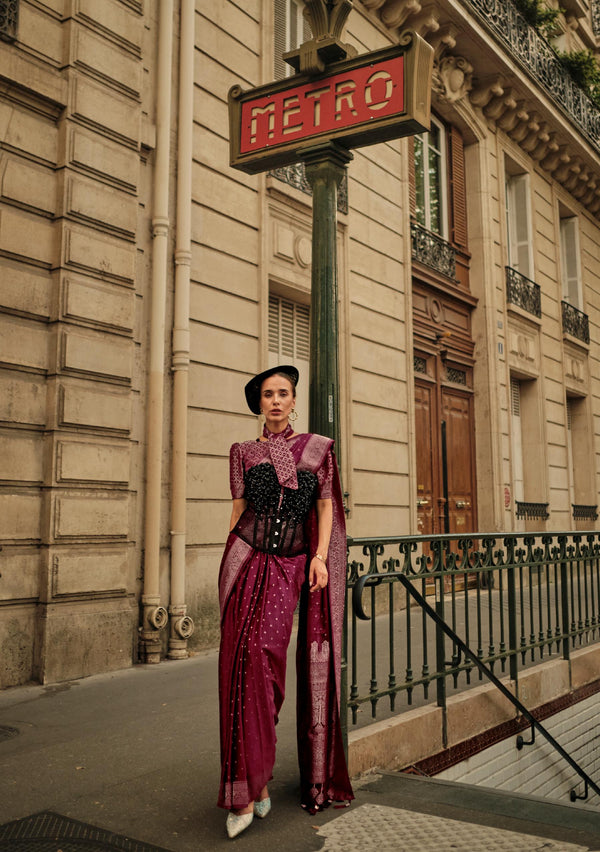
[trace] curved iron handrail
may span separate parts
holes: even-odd
[[[427,602],[425,598],[415,589],[408,577],[401,573],[390,571],[383,575],[365,574],[357,580],[352,590],[352,603],[355,614],[362,620],[370,620],[370,616],[364,611],[362,603],[362,593],[365,586],[379,585],[383,580],[398,580],[421,608],[438,626],[459,649],[500,691],[530,723],[532,732],[531,740],[525,742],[521,734],[517,738],[517,746],[519,750],[526,745],[533,745],[536,729],[566,761],[584,782],[584,795],[577,795],[574,787],[570,791],[570,801],[587,800],[589,787],[600,796],[600,789],[581,767],[550,733],[510,691],[479,658]]]

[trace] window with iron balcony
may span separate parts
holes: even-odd
[[[561,308],[563,333],[575,338],[585,344],[590,344],[588,315],[584,312],[579,239],[579,225],[577,217],[561,206],[559,210],[560,218],[560,241],[562,296],[562,303]]]
[[[413,136],[409,144],[409,183],[411,218],[411,243],[413,260],[434,271],[455,284],[468,288],[468,267],[465,175],[463,141],[458,128],[447,126],[433,116],[430,131]]]

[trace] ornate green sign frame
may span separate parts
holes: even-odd
[[[429,130],[433,48],[414,32],[406,31],[397,45],[328,65],[325,72],[318,74],[298,74],[270,84],[245,91],[236,85],[229,91],[230,165],[249,173],[256,173],[298,162],[307,148],[332,142],[351,149]]]

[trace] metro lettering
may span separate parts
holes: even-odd
[[[250,135],[252,143],[256,142],[258,134],[259,122],[259,117],[267,115],[268,117],[268,135],[271,139],[274,135],[275,121],[275,103],[271,103],[263,108],[256,106],[252,106],[251,110],[250,129]]]
[[[302,122],[294,124],[290,124],[290,120],[292,117],[301,113],[301,109],[298,95],[295,94],[283,100],[282,117],[282,133],[285,135],[296,132],[297,130],[302,128]]]
[[[321,134],[333,132],[372,122],[374,118],[385,118],[402,114],[404,107],[404,72],[403,55],[359,67],[343,73],[293,86],[245,101],[241,108],[241,124],[240,153],[255,152],[285,143],[308,140]]]
[[[372,74],[367,81],[364,93],[365,102],[370,110],[379,110],[385,108],[391,99],[393,92],[393,81],[388,72],[382,70]],[[372,91],[375,86],[377,90],[381,89],[381,85],[377,85],[380,81],[385,81],[385,91],[384,98],[379,100],[378,102],[374,102],[373,92]]]
[[[314,99],[312,122],[313,128],[318,128],[321,124],[321,97],[329,93],[331,88],[328,86],[323,88],[317,89],[306,93],[306,98]]]
[[[356,90],[356,84],[352,79],[338,82],[335,86],[335,111],[336,119],[340,119],[342,112],[342,105],[345,104],[350,113],[355,116],[358,114],[356,109],[354,108],[353,97]]]

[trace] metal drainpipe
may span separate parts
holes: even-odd
[[[191,250],[192,161],[193,153],[193,125],[195,0],[181,0],[180,15],[180,41],[177,174],[177,202],[175,252],[175,282],[172,348],[173,391],[172,410],[173,435],[172,439],[171,510],[171,578],[169,659],[187,658],[187,641],[194,631],[194,621],[188,616],[185,600],[186,540],[186,483],[188,388],[190,345],[189,317]]]
[[[145,552],[142,602],[143,608],[143,619],[140,631],[142,658],[146,663],[159,663],[161,655],[160,632],[168,622],[167,610],[160,605],[160,547],[161,475],[163,422],[165,319],[167,284],[169,220],[169,183],[172,43],[173,37],[173,0],[160,0],[158,27],[156,126],[157,133],[154,178],[152,235],[152,282],[149,342],[149,361],[146,433],[146,481],[144,546]]]

